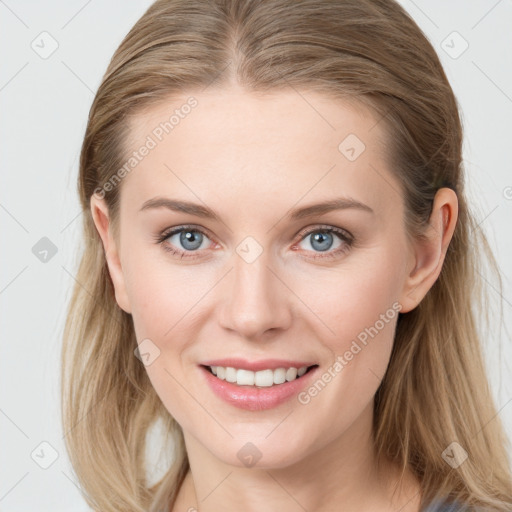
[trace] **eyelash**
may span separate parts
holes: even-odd
[[[313,259],[331,259],[335,258],[341,254],[349,251],[354,242],[353,237],[346,231],[342,229],[329,226],[318,226],[314,228],[302,230],[298,235],[300,238],[298,244],[306,237],[314,233],[320,232],[325,233],[334,233],[340,238],[344,245],[333,251],[322,254],[317,253],[316,255],[307,257]],[[187,255],[187,253],[196,253],[199,251],[186,251],[178,250],[164,243],[167,239],[175,234],[185,231],[191,231],[199,233],[209,238],[208,233],[194,226],[183,225],[178,227],[167,230],[156,236],[156,243],[160,244],[165,251],[174,255],[194,259],[200,256],[199,254]]]

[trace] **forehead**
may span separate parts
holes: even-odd
[[[397,185],[389,187],[393,179],[387,168],[385,153],[387,133],[376,115],[363,104],[336,99],[317,92],[287,89],[262,95],[231,87],[230,89],[214,89],[175,96],[136,115],[130,122],[130,136],[127,142],[127,157],[147,146],[123,181],[124,194],[137,203],[156,195],[181,193],[190,199],[205,198],[221,202],[236,199],[250,207],[251,201],[258,202],[255,212],[265,203],[295,203],[307,194],[311,200],[332,195],[333,191],[355,195],[360,200],[383,206],[388,193],[396,196]]]

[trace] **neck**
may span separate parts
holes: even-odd
[[[373,403],[366,411],[340,436],[305,454],[298,462],[281,467],[261,468],[256,466],[251,468],[239,467],[227,464],[215,457],[193,437],[184,432],[185,442],[190,464],[190,469],[178,494],[173,510],[178,511],[195,509],[200,512],[211,512],[221,510],[229,510],[296,512],[302,510],[314,510],[318,512],[341,509],[345,512],[401,510],[401,512],[417,512],[419,508],[419,484],[409,471],[404,480],[399,482],[399,469],[389,462],[378,464],[374,454],[372,432]]]

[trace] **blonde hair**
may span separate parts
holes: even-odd
[[[459,216],[440,276],[418,307],[399,317],[390,364],[375,397],[374,426],[376,453],[412,470],[421,483],[423,505],[447,496],[468,505],[503,512],[512,506],[512,480],[506,452],[509,445],[496,410],[485,373],[476,319],[483,296],[480,255],[486,254],[499,279],[496,262],[466,203],[462,162],[462,128],[456,100],[435,50],[410,16],[394,0],[159,0],[152,5],[127,35],[113,56],[92,105],[81,154],[78,189],[84,216],[84,246],[65,327],[62,360],[62,417],[68,454],[89,505],[103,512],[168,510],[189,467],[181,428],[162,404],[134,350],[137,345],[131,317],[117,306],[100,238],[90,212],[90,196],[123,166],[129,118],[177,93],[187,93],[208,86],[223,87],[235,82],[250,92],[276,91],[286,87],[313,90],[365,105],[375,113],[389,136],[389,165],[403,186],[408,236],[421,236],[429,217],[435,192],[442,187],[452,187],[459,199]],[[167,436],[163,441],[174,445],[174,460],[161,480],[149,486],[146,460],[147,434],[156,420],[163,420]],[[454,440],[470,455],[459,467],[452,468],[441,455]],[[117,219],[120,184],[104,194],[113,223]]]

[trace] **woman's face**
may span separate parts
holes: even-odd
[[[405,235],[403,201],[399,182],[394,178],[384,156],[385,138],[382,123],[367,110],[312,92],[280,91],[264,97],[235,89],[213,90],[177,98],[134,118],[121,188],[119,241],[107,251],[118,304],[132,315],[137,339],[149,377],[162,402],[184,430],[186,436],[221,461],[238,466],[280,467],[296,462],[338,440],[368,435],[374,397],[389,361],[398,314],[414,307],[409,279],[415,261]],[[313,369],[294,381],[294,367],[314,365]],[[232,367],[222,381],[223,368],[214,376],[206,366]],[[248,383],[255,378],[259,386],[226,382],[226,378]],[[337,203],[338,208],[312,206]]]

